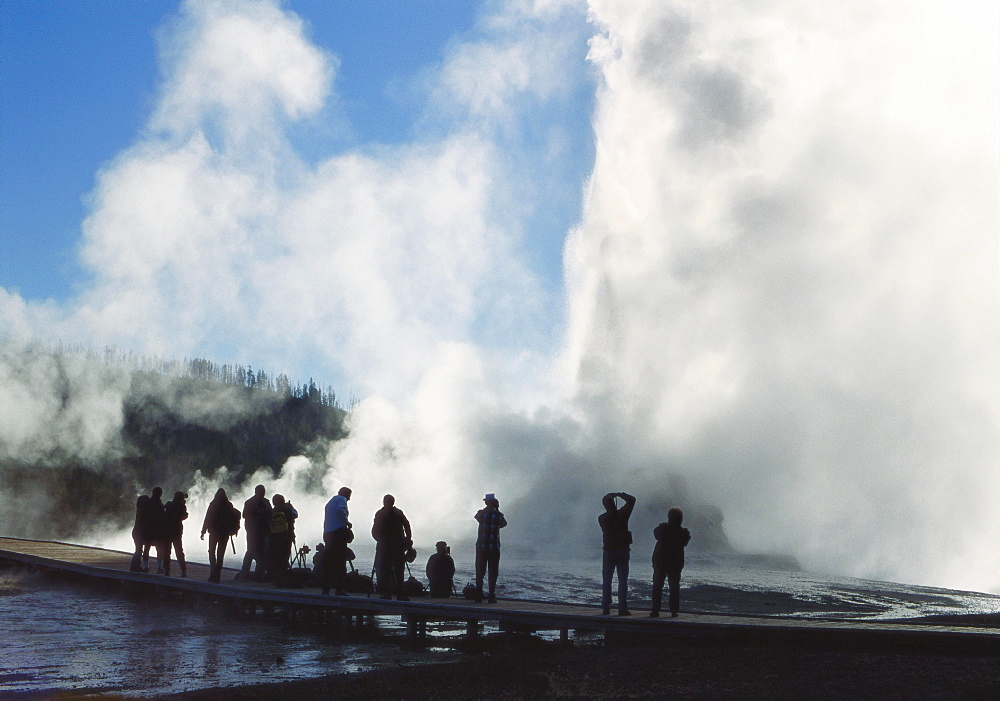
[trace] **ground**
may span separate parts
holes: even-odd
[[[637,641],[624,641],[608,646],[597,644],[566,648],[554,643],[523,641],[509,651],[498,644],[473,650],[461,662],[409,667],[270,685],[191,692],[172,697],[183,699],[301,699],[324,698],[423,699],[637,698],[726,699],[764,698],[769,699],[1000,699],[1000,658],[995,653],[981,654],[907,651],[837,650],[786,644],[759,645],[706,639],[670,645],[654,645]]]

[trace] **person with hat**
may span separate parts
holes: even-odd
[[[410,600],[404,589],[404,576],[408,554],[412,547],[412,534],[410,524],[403,512],[395,506],[394,495],[386,494],[383,499],[383,508],[376,512],[372,529],[372,536],[376,542],[375,564],[378,575],[378,587],[382,599],[391,599],[394,591],[399,601]]]
[[[436,552],[430,556],[426,566],[426,573],[428,580],[431,598],[447,598],[451,596],[453,588],[453,580],[455,572],[455,566],[454,561],[450,554],[450,549],[445,541],[437,541],[436,546]]]
[[[508,524],[499,508],[499,502],[493,493],[487,493],[484,498],[485,507],[476,513],[475,518],[479,524],[476,548],[476,587],[478,591],[477,602],[483,599],[483,581],[488,569],[488,603],[496,603],[495,593],[500,557],[500,529]]]

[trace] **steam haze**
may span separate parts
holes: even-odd
[[[40,302],[0,287],[0,328],[9,342],[0,358],[0,454],[28,460],[53,441],[72,455],[113,450],[124,379],[53,371],[30,356],[31,339],[110,345],[168,357],[206,357],[338,381],[363,399],[350,416],[350,438],[331,444],[325,463],[293,457],[267,491],[290,495],[303,516],[299,532],[319,535],[322,503],[344,483],[353,487],[352,517],[363,532],[385,492],[395,493],[422,543],[471,537],[482,492],[497,491],[510,524],[504,545],[584,557],[598,547],[596,517],[605,491],[637,494],[637,552],[652,547],[646,530],[679,503],[697,524],[720,520],[733,548],[794,556],[810,570],[956,587],[1000,591],[1000,367],[998,15],[995,3],[864,3],[512,2],[494,6],[410,86],[426,99],[424,114],[405,143],[359,145],[313,161],[294,146],[302,131],[338,112],[336,47],[319,48],[298,16],[274,3],[188,2],[160,35],[162,82],[147,127],[97,174],[79,247],[91,281],[71,302]],[[561,274],[549,271],[534,248],[544,214],[567,191],[582,192],[577,222],[551,235],[564,239]],[[581,88],[591,94],[593,163],[586,178],[558,183],[573,152],[570,123]],[[223,473],[192,487],[190,536]]]

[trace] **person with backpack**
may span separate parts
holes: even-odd
[[[287,502],[281,494],[275,494],[273,498],[273,506],[270,520],[267,544],[268,554],[268,573],[274,583],[280,585],[284,574],[287,572],[294,538],[294,523],[298,515],[291,502]]]
[[[628,584],[630,549],[632,535],[629,529],[629,519],[636,503],[636,497],[623,492],[606,494],[602,500],[605,510],[598,518],[603,537],[602,590],[602,615],[609,615],[612,596],[612,578],[617,570],[618,579],[618,616],[631,616],[628,606]],[[616,507],[618,497],[626,503],[620,508]]]
[[[669,587],[669,607],[672,617],[677,617],[679,613],[681,572],[684,566],[684,550],[691,538],[689,530],[681,525],[683,521],[683,511],[679,508],[675,507],[668,510],[668,522],[659,524],[653,531],[656,542],[652,558],[653,570],[653,583],[651,617],[658,617],[661,607],[663,586],[666,579]]]
[[[378,586],[382,599],[391,599],[394,591],[398,600],[403,601],[410,600],[404,588],[404,580],[407,552],[412,546],[412,534],[410,524],[403,512],[395,506],[394,495],[388,494],[383,497],[383,508],[376,512],[372,529],[372,536],[377,542],[375,560],[378,576]]]
[[[224,557],[229,539],[239,531],[240,525],[240,511],[234,507],[223,488],[219,488],[207,510],[200,538],[204,540],[205,533],[209,532],[209,558],[211,569],[208,582],[220,583]]]
[[[265,486],[257,485],[253,496],[248,499],[244,504],[242,515],[247,539],[247,547],[241,572],[236,578],[246,580],[250,578],[250,566],[256,560],[256,565],[253,578],[261,582],[265,578],[267,565],[266,559],[268,538],[272,509],[271,503],[265,496]]]
[[[165,537],[165,559],[164,574],[169,576],[171,563],[171,548],[179,564],[182,578],[187,578],[186,561],[182,543],[183,531],[183,521],[189,517],[186,507],[187,494],[179,491],[174,494],[173,499],[165,504],[164,509]]]

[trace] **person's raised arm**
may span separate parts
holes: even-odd
[[[625,505],[620,509],[620,513],[627,519],[631,514],[636,502],[636,497],[626,493],[622,492],[617,495],[625,501]]]

